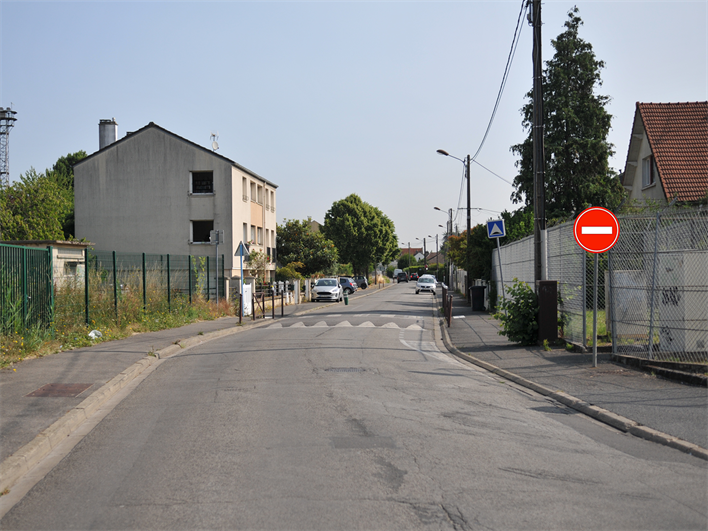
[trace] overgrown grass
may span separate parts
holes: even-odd
[[[124,282],[119,292],[117,313],[113,291],[102,284],[100,278],[90,278],[92,288],[89,303],[89,325],[85,319],[85,295],[83,285],[69,285],[55,288],[55,314],[51,327],[33,326],[16,326],[4,329],[0,335],[0,368],[7,368],[26,359],[41,357],[58,352],[89,346],[101,342],[125,338],[135,333],[154,331],[178,327],[195,322],[237,315],[239,309],[222,299],[218,306],[199,295],[193,295],[191,305],[186,294],[172,293],[169,305],[166,292],[160,284],[151,280],[148,275],[147,298],[147,308],[143,309],[142,285]],[[87,336],[93,329],[102,333],[102,338],[91,339]]]

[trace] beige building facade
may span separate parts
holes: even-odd
[[[249,242],[251,248],[262,252],[271,259],[266,275],[269,280],[274,277],[276,237],[276,185],[233,161],[181,137],[153,123],[118,140],[112,134],[106,142],[103,126],[116,127],[115,121],[102,120],[99,126],[101,130],[101,148],[74,166],[75,214],[76,237],[90,240],[98,250],[140,253],[204,256],[216,256],[210,237],[212,231],[224,231],[224,241],[219,243],[218,254],[224,256],[225,278],[240,277],[241,262],[236,254],[240,242]]]

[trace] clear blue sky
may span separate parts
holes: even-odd
[[[30,2],[1,0],[1,56],[0,105],[17,110],[17,122],[10,136],[10,170],[13,181],[32,167],[42,172],[67,153],[98,150],[98,120],[115,117],[121,137],[152,122],[208,148],[212,131],[218,131],[220,152],[278,185],[277,218],[322,220],[332,203],[354,192],[393,219],[400,242],[420,247],[416,239],[442,233],[447,217],[432,209],[461,207],[462,163],[436,154],[439,147],[460,158],[476,153],[493,110],[522,1],[397,2]],[[614,117],[610,139],[616,150],[611,166],[623,170],[636,102],[704,101],[708,99],[708,2],[590,1],[571,2],[546,0],[542,10],[544,60],[553,56],[550,41],[563,31],[568,10],[577,5],[584,23],[580,36],[592,44],[597,57],[606,63],[598,93],[612,97],[609,111]],[[532,83],[531,26],[525,24],[496,120],[477,161],[510,182],[516,174],[510,146],[524,140],[520,111]],[[519,208],[510,202],[511,186],[475,164],[472,169],[472,206],[497,211]],[[472,224],[484,222],[493,212],[474,210]],[[464,228],[465,212],[455,210],[456,221]]]

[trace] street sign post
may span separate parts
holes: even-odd
[[[597,309],[598,287],[598,255],[608,251],[616,244],[620,233],[620,226],[617,217],[610,211],[601,207],[590,207],[579,214],[574,223],[574,237],[579,246],[586,251],[594,254],[594,292],[593,315],[593,367],[597,367]]]
[[[492,238],[496,239],[498,253],[498,257],[503,300],[505,301],[505,293],[501,259],[499,238],[506,236],[504,219],[487,221],[487,228],[488,238]]]

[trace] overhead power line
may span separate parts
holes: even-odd
[[[517,19],[517,23],[512,42],[505,69],[500,87],[493,111],[483,138],[477,151],[471,160],[475,160],[481,151],[483,147],[492,125],[499,106],[513,61],[520,37],[523,25],[521,22],[523,15],[527,5],[527,0],[522,0],[520,11]]]

